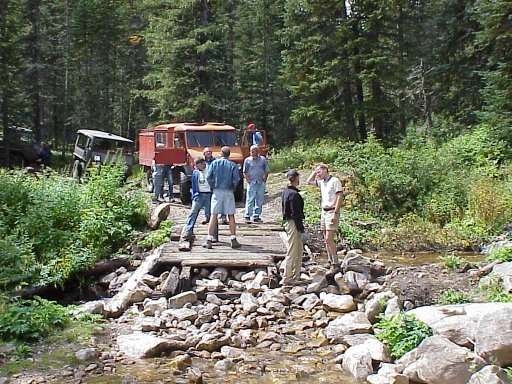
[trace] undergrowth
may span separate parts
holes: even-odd
[[[377,334],[377,338],[389,347],[391,356],[395,359],[398,359],[408,352],[415,348],[426,338],[432,335],[432,330],[424,323],[417,319],[412,314],[407,314],[402,312],[389,318],[383,318],[374,326],[381,331]]]

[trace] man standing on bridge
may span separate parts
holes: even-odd
[[[234,191],[240,180],[239,172],[237,166],[229,160],[230,150],[229,146],[225,146],[220,149],[222,157],[213,161],[207,170],[207,179],[212,191],[212,197],[211,218],[209,223],[207,240],[203,246],[211,250],[214,236],[218,223],[218,215],[223,213],[227,215],[229,220],[230,237],[231,247],[235,249],[242,247],[236,238],[235,207]]]
[[[259,155],[259,149],[257,145],[252,145],[250,148],[250,152],[251,156],[247,157],[244,161],[243,168],[243,173],[247,183],[247,188],[245,212],[245,219],[246,223],[251,223],[251,216],[252,216],[254,223],[261,222],[260,216],[262,211],[262,206],[264,202],[265,186],[267,179],[269,170],[267,161],[264,157]]]

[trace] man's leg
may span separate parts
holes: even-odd
[[[249,184],[248,183],[246,192],[245,213],[245,220],[249,222],[253,214],[253,210],[255,202],[255,197],[256,197],[255,193],[256,185],[254,184]]]
[[[260,221],[260,217],[262,212],[262,206],[264,202],[265,184],[263,183],[259,183],[255,185],[255,199],[254,220],[256,221]]]
[[[173,201],[173,183],[172,170],[171,166],[166,166],[166,173],[168,184],[168,197],[170,201]]]
[[[212,248],[212,243],[214,238],[218,232],[218,219],[217,214],[223,210],[222,191],[216,190],[212,192],[211,205],[211,215],[210,220],[208,226],[208,234],[206,243],[203,246],[210,249]]]
[[[336,231],[332,230],[326,230],[324,235],[327,252],[329,261],[332,265],[336,265],[338,264],[335,241],[334,242]]]
[[[297,229],[294,220],[287,220],[284,224],[288,242],[285,264],[284,276],[282,281],[282,285],[289,285],[298,282],[300,278],[300,271],[302,260],[303,246],[300,234]]]
[[[201,200],[200,196],[193,200],[191,209],[189,214],[187,218],[186,225],[185,224],[184,229],[182,232],[182,237],[186,238],[185,237],[190,239],[193,233],[193,231],[199,212],[202,207],[203,202]]]
[[[163,183],[164,185],[163,176],[163,166],[156,165],[153,174],[154,196],[154,201],[156,201],[159,199],[163,192]]]
[[[211,193],[207,194],[205,192],[204,197],[205,195],[204,205],[204,207],[205,221],[202,223],[205,224],[209,223],[211,214]]]

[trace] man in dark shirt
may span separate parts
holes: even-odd
[[[282,282],[282,286],[291,286],[300,284],[300,274],[303,250],[303,240],[306,236],[303,222],[304,218],[304,202],[298,191],[297,187],[300,183],[299,178],[299,173],[293,169],[287,172],[287,178],[289,182],[288,186],[283,190],[282,197],[282,210],[285,229],[287,236],[287,252],[285,260],[284,275]]]

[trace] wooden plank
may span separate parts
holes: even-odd
[[[236,255],[227,255],[223,253],[212,252],[212,253],[199,254],[183,253],[179,253],[168,255],[161,256],[158,262],[160,264],[173,264],[180,263],[186,260],[195,259],[203,259],[207,260],[211,259],[234,260],[266,260],[270,262],[274,259],[273,255],[264,254],[260,255],[256,254]]]
[[[246,268],[265,267],[274,264],[273,260],[263,259],[245,259],[241,260],[231,259],[220,259],[200,258],[195,259],[186,259],[181,262],[181,265],[185,267],[214,267],[237,268]]]

